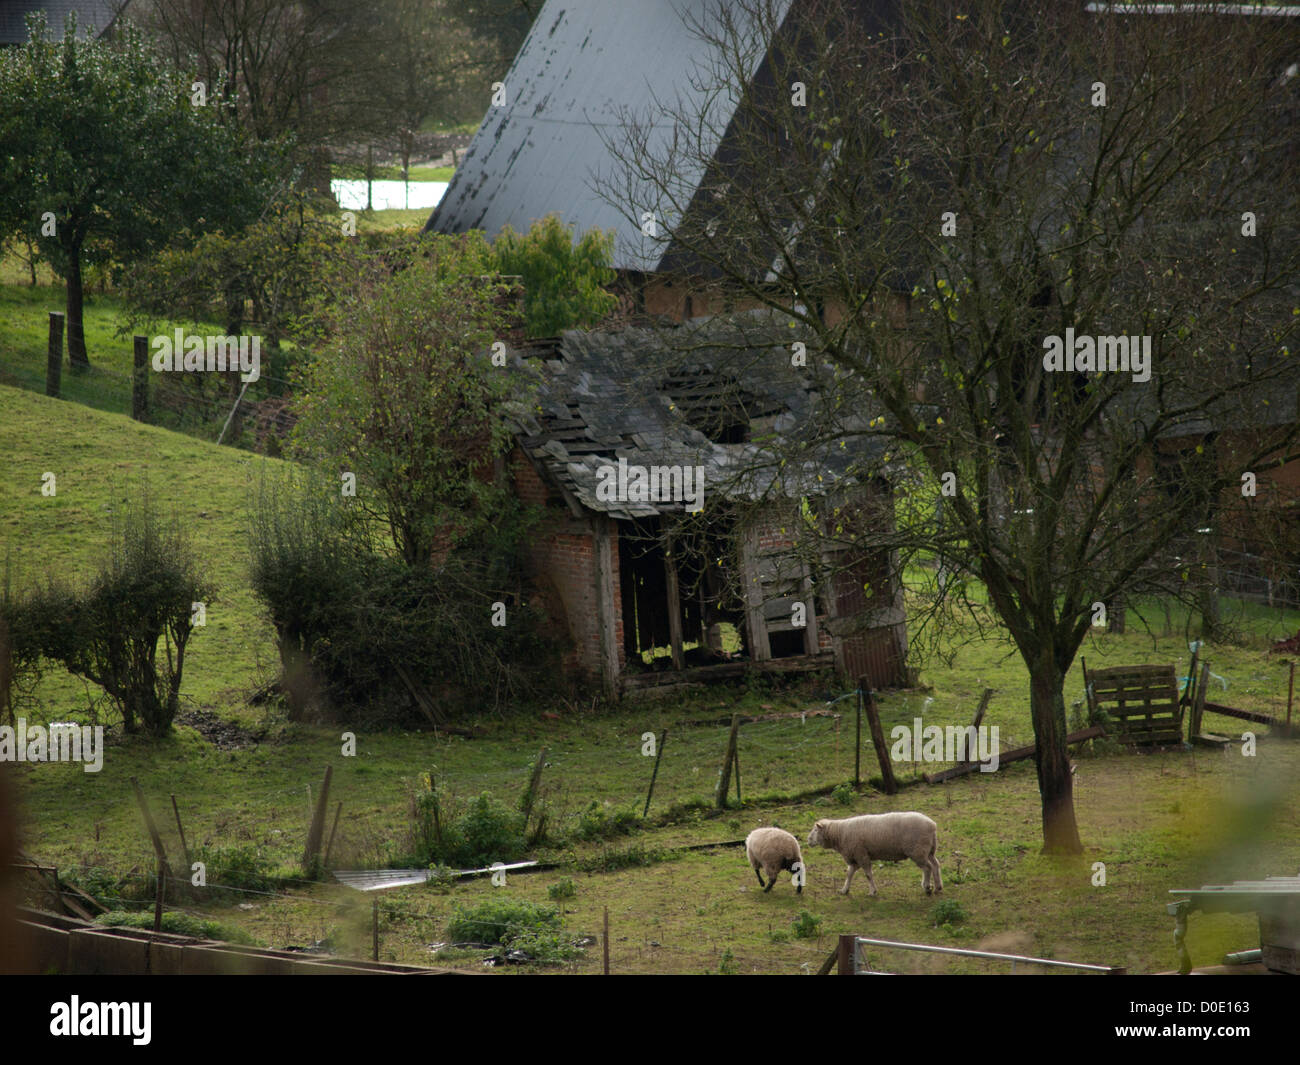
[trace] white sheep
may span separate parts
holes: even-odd
[[[747,837],[745,843],[747,858],[765,892],[770,892],[780,871],[790,869],[797,893],[801,894],[804,880],[804,868],[800,846],[797,838],[787,831],[773,827],[762,827],[752,831]],[[763,873],[767,873],[768,881],[764,886]]]
[[[899,861],[909,858],[923,870],[922,884],[925,894],[931,894],[932,878],[934,891],[942,893],[942,881],[937,856],[937,826],[933,820],[918,812],[894,812],[877,815],[862,815],[840,820],[823,819],[816,822],[808,837],[808,846],[821,846],[837,850],[847,863],[847,877],[839,893],[847,895],[855,871],[861,867],[868,878],[872,895],[877,894],[871,867],[872,860]]]

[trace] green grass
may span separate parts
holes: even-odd
[[[841,932],[1005,950],[1153,970],[1173,967],[1168,889],[1293,872],[1300,867],[1300,743],[1263,739],[1256,758],[1207,750],[1078,756],[1076,806],[1086,854],[1067,859],[1041,857],[1040,813],[1032,761],[930,787],[915,782],[925,765],[896,767],[905,789],[893,797],[835,788],[853,776],[853,699],[834,704],[840,715],[749,723],[739,733],[743,804],[718,815],[709,806],[732,711],[759,714],[824,711],[826,697],[844,690],[820,679],[784,688],[761,681],[618,705],[569,704],[487,721],[478,739],[399,732],[358,732],[356,758],[340,757],[342,729],[288,724],[274,710],[246,704],[247,694],[275,675],[278,663],[271,632],[249,591],[243,512],[260,459],[84,406],[0,386],[0,452],[9,458],[0,495],[0,549],[20,576],[87,576],[104,541],[105,518],[132,477],[147,470],[158,496],[194,528],[220,592],[187,657],[182,712],[202,708],[261,737],[236,750],[220,749],[186,725],[161,742],[113,737],[98,775],[67,765],[14,765],[21,793],[26,851],[63,869],[103,868],[125,877],[147,877],[153,858],[129,784],[138,776],[173,856],[180,848],[168,797],[175,794],[191,849],[252,848],[274,873],[277,893],[197,906],[272,947],[329,939],[343,952],[369,953],[369,899],[336,884],[293,885],[313,798],[326,765],[334,767],[330,801],[344,804],[332,858],[342,866],[379,866],[406,847],[408,781],[426,770],[463,800],[486,790],[510,804],[522,793],[539,748],[549,749],[541,786],[554,837],[534,854],[563,864],[552,874],[510,876],[504,890],[480,879],[383,893],[382,956],[478,968],[478,954],[431,954],[456,907],[477,906],[502,893],[544,906],[558,878],[571,878],[575,893],[560,900],[567,936],[594,934],[608,906],[615,972],[715,972],[727,950],[736,971],[794,973],[819,966]],[[682,852],[682,845],[740,839],[758,824],[780,824],[804,838],[815,818],[919,808],[938,821],[945,892],[965,916],[936,924],[936,901],[920,894],[920,871],[909,864],[877,866],[878,898],[869,898],[860,875],[849,898],[837,895],[844,865],[832,852],[806,851],[808,886],[796,896],[786,876],[763,895],[738,848]],[[985,686],[996,689],[985,722],[999,727],[1002,750],[1031,741],[1026,670],[1004,639],[948,647],[952,659],[921,664],[927,690],[881,694],[885,734],[898,723],[966,724]],[[1235,619],[1249,641],[1206,649],[1213,670],[1230,683],[1215,701],[1276,712],[1285,705],[1286,663],[1266,653],[1267,640],[1298,628],[1297,616],[1249,607]],[[1190,655],[1178,613],[1145,635],[1131,613],[1129,636],[1097,634],[1082,649],[1090,665],[1173,660],[1184,673]],[[652,762],[641,754],[643,732],[669,730],[648,822],[614,839],[577,839],[578,820],[595,801],[602,824],[630,809],[639,818]],[[1195,917],[1188,941],[1198,964],[1257,942],[1252,917]],[[86,716],[93,690],[57,670],[43,680],[25,714],[32,720]],[[910,954],[873,957],[880,967],[921,971],[960,964]],[[1246,723],[1207,715],[1205,728],[1239,737]],[[598,949],[563,963],[572,971],[596,971]],[[822,921],[797,938],[793,923],[804,909]],[[1067,703],[1083,696],[1078,664],[1067,681]],[[868,742],[862,756],[864,779],[880,772]],[[59,477],[54,499],[39,494],[46,470]],[[1093,887],[1095,862],[1106,864],[1106,887]]]
[[[455,168],[450,166],[444,167],[421,166],[417,165],[410,168],[409,181],[414,182],[449,182],[454,174]],[[366,176],[364,166],[360,164],[338,164],[333,167],[333,178],[340,179],[364,180]],[[397,165],[376,166],[371,180],[382,180],[399,181],[403,179],[401,167]]]

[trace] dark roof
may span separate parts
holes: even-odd
[[[62,38],[66,16],[75,10],[80,35],[99,37],[109,28],[125,4],[125,0],[6,0],[0,7],[0,45],[22,45],[28,40],[25,18],[32,12],[44,11],[52,36]]]
[[[692,92],[692,73],[708,65],[711,47],[692,34],[685,16],[704,17],[718,0],[686,0],[616,3],[605,0],[547,0],[505,79],[506,104],[489,109],[460,167],[426,228],[447,234],[482,228],[491,238],[507,224],[522,232],[535,220],[553,212],[581,232],[593,228],[616,232],[614,265],[621,269],[655,271],[670,250],[667,242],[643,235],[638,223],[595,194],[592,178],[612,175],[615,165],[602,139],[618,129],[620,112],[625,108],[643,115],[651,100],[670,101]],[[710,128],[723,131],[729,123],[737,101],[716,99]],[[670,143],[674,130],[668,124],[655,130],[654,152]],[[680,174],[683,191],[697,188],[703,175]],[[776,10],[784,17],[794,0],[775,0]],[[660,227],[673,222],[660,212]]]
[[[791,344],[797,335],[786,318],[763,311],[701,319],[673,328],[631,328],[606,332],[571,332],[529,350],[522,360],[538,372],[538,392],[532,408],[518,419],[518,442],[542,470],[586,508],[624,519],[686,510],[682,503],[609,501],[597,498],[598,470],[624,459],[632,466],[703,466],[706,499],[728,499],[791,498],[821,494],[883,472],[880,444],[859,436],[850,444],[825,440],[831,418],[840,428],[863,429],[871,411],[856,408],[850,417],[826,400],[834,386],[834,370],[825,366],[791,367]],[[779,436],[779,453],[769,445]]]

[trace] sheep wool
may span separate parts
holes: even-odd
[[[922,886],[926,895],[943,890],[937,852],[937,824],[920,812],[893,812],[879,815],[861,815],[845,819],[824,819],[816,822],[808,837],[808,846],[820,846],[836,850],[846,861],[847,877],[839,893],[847,895],[855,872],[861,867],[867,877],[872,895],[877,894],[871,867],[872,860],[897,861],[909,859],[922,869]]]
[[[804,880],[804,868],[800,845],[796,837],[784,830],[773,827],[764,827],[753,830],[747,837],[745,842],[746,856],[765,892],[770,892],[781,870],[790,870],[797,893],[801,894]],[[769,877],[765,885],[763,876],[764,872]]]

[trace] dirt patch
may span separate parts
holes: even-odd
[[[175,724],[192,727],[217,748],[223,750],[233,750],[244,749],[256,746],[266,735],[265,729],[251,731],[221,718],[208,710],[199,709],[175,715]]]

